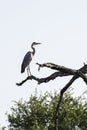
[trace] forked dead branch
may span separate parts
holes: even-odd
[[[46,67],[57,71],[53,73],[47,77],[43,78],[39,78],[33,75],[28,76],[28,77],[19,83],[16,83],[16,85],[20,86],[24,84],[26,81],[30,80],[34,80],[38,82],[38,84],[45,83],[49,82],[49,81],[53,80],[58,77],[69,76],[73,75],[71,76],[77,76],[78,78],[81,77],[85,82],[86,84],[87,82],[87,78],[85,74],[87,73],[87,66],[85,63],[84,66],[77,70],[72,69],[62,66],[51,63],[46,63],[42,64],[36,63],[38,65],[38,69],[39,71],[42,67]]]

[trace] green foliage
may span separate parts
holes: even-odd
[[[38,97],[35,93],[35,95],[30,97],[29,101],[24,101],[20,100],[19,102],[15,102],[15,104],[11,109],[11,114],[8,114],[9,128],[9,130],[53,130],[54,128],[54,113],[58,102],[59,94],[55,92],[54,94],[50,93],[45,93],[44,96],[39,95],[41,96]],[[65,94],[62,101],[58,115],[59,120],[58,125],[59,123],[59,129],[62,130],[75,130],[75,126],[77,126],[83,130],[86,130],[87,128],[87,105],[86,101],[85,103],[81,102],[83,101],[81,97],[77,98],[73,98],[70,93],[65,93]]]
[[[0,128],[0,130],[5,130],[6,127],[4,126]]]

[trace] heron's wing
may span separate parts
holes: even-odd
[[[24,57],[21,67],[21,72],[22,74],[25,70],[25,69],[30,63],[32,59],[32,52],[27,52],[25,56]]]

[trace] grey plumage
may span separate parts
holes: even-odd
[[[31,52],[29,50],[29,53],[28,51],[24,57],[21,67],[21,73],[25,72],[25,68],[29,65],[31,61],[33,56]]]

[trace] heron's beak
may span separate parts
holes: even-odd
[[[36,45],[40,44],[42,43],[36,43]]]

